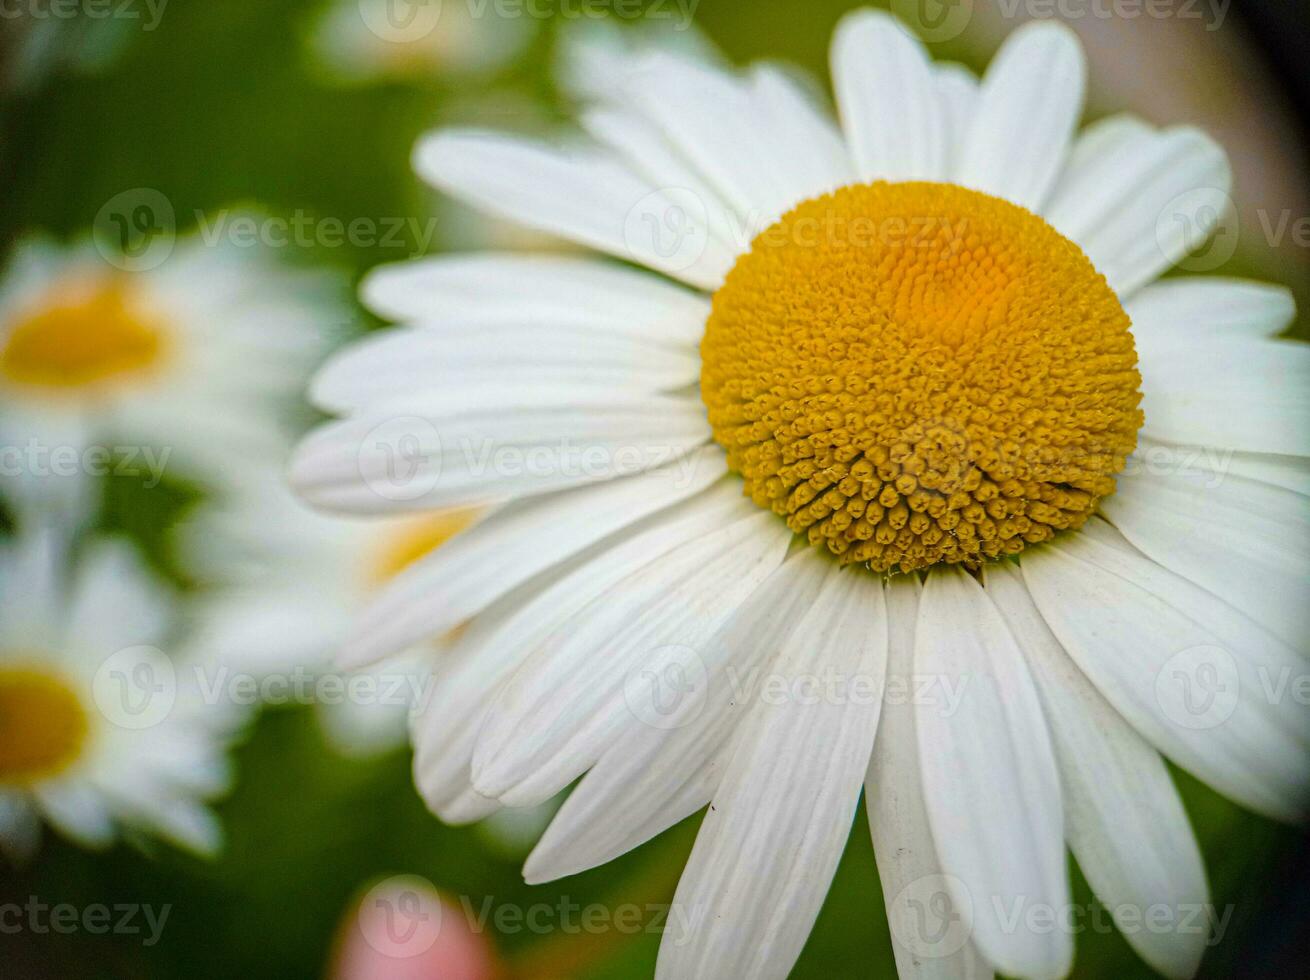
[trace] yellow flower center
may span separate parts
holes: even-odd
[[[57,774],[66,768],[80,756],[89,733],[89,717],[81,698],[65,679],[42,669],[28,668],[0,668],[0,784],[30,784]]]
[[[1058,530],[1079,527],[1114,486],[1142,423],[1136,356],[1127,316],[1114,292],[1079,248],[1030,211],[984,194],[944,183],[879,183],[855,186],[803,203],[758,237],[715,295],[702,346],[701,390],[714,434],[755,502],[783,516],[792,529],[826,545],[844,563],[865,563],[878,572],[910,571],[943,562],[979,563],[1048,539]]]
[[[100,386],[147,372],[156,367],[164,355],[166,335],[160,320],[146,310],[124,280],[116,278],[90,278],[59,285],[45,301],[19,319],[8,331],[0,351],[0,372],[12,382],[58,391]]]
[[[375,587],[384,585],[406,568],[433,551],[472,524],[478,512],[475,508],[448,511],[402,520],[385,532],[371,558],[367,576],[369,583]]]

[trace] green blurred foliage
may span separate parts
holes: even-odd
[[[563,113],[550,78],[550,30],[543,31],[521,61],[490,79],[452,84],[439,79],[345,87],[325,85],[307,68],[302,36],[319,0],[171,0],[158,31],[135,35],[111,69],[94,74],[59,73],[39,88],[9,97],[3,108],[0,160],[7,194],[0,220],[0,243],[36,230],[71,239],[84,234],[104,202],[128,188],[155,187],[173,201],[183,232],[192,213],[245,204],[289,218],[299,211],[346,221],[429,215],[433,199],[409,172],[410,147],[456,101],[487,91],[535,101],[549,118]],[[87,854],[50,836],[34,868],[0,873],[0,901],[172,904],[161,942],[147,949],[137,937],[0,935],[0,977],[296,980],[324,976],[340,917],[369,882],[396,873],[416,873],[477,908],[489,896],[495,905],[669,902],[700,818],[694,818],[607,867],[554,884],[528,888],[513,861],[475,829],[448,829],[428,814],[412,789],[406,753],[349,761],[331,753],[307,709],[269,711],[236,753],[236,791],[219,807],[229,841],[223,857],[209,864],[147,842],[119,845],[104,855]],[[1177,774],[1206,856],[1216,904],[1238,907],[1225,939],[1206,962],[1206,973],[1224,976],[1257,926],[1266,874],[1295,835],[1233,807],[1194,780]],[[861,809],[842,866],[794,976],[802,978],[895,976],[876,869]],[[829,36],[841,13],[858,4],[835,0],[703,0],[696,21],[734,60],[784,56],[825,79]],[[114,484],[106,492],[102,526],[131,533],[160,569],[185,587],[187,570],[168,549],[166,529],[203,497],[198,487],[166,484],[152,491]],[[578,977],[614,980],[652,975],[659,936],[576,937]],[[1076,976],[1125,979],[1152,975],[1118,934],[1080,935]],[[408,247],[307,248],[300,261],[336,266],[355,280],[374,264],[408,258]],[[533,963],[534,948],[560,939],[516,931],[492,937],[511,965]],[[981,65],[979,53],[958,45],[937,53]],[[1249,256],[1238,263],[1241,271],[1277,277]],[[1074,901],[1094,901],[1080,877]]]

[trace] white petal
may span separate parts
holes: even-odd
[[[1070,29],[1055,22],[1043,21],[1025,25],[1009,36],[984,75],[970,132],[955,175],[955,182],[1008,200],[1032,210],[1039,210],[1059,175],[1082,110],[1086,70],[1081,44]]]
[[[362,514],[435,509],[539,495],[643,472],[671,460],[692,461],[696,448],[709,441],[710,432],[700,398],[633,393],[578,405],[510,402],[479,410],[453,404],[438,391],[430,402],[420,393],[394,406],[385,402],[371,406],[368,412],[319,427],[301,442],[291,461],[291,479],[303,496],[318,507]]]
[[[1303,457],[1247,453],[1229,453],[1224,460],[1225,468],[1237,475],[1287,489],[1305,495],[1310,495],[1310,459]]]
[[[63,630],[65,621],[64,598],[70,529],[39,519],[21,524],[12,540],[0,540],[0,625],[3,629],[3,643],[0,647],[0,656],[22,649],[62,650],[67,643]]]
[[[603,105],[587,109],[581,117],[581,124],[591,136],[623,158],[628,165],[655,187],[691,191],[692,199],[699,203],[710,235],[718,246],[737,254],[745,251],[749,245],[750,212],[733,208],[706,176],[673,145],[657,123],[630,109]]]
[[[629,104],[659,126],[667,141],[702,173],[719,195],[739,214],[747,215],[755,232],[761,231],[787,210],[807,196],[807,187],[791,185],[774,162],[779,154],[769,136],[770,120],[744,80],[687,59],[656,51],[643,58],[637,71],[623,83],[622,92]],[[742,250],[754,235],[742,235]]]
[[[392,320],[474,330],[491,325],[538,325],[542,327],[571,327],[689,348],[699,343],[710,306],[707,297],[651,274],[594,259],[492,253],[442,256],[383,266],[371,271],[361,284],[361,300],[378,315]]]
[[[1310,346],[1280,341],[1227,340],[1200,344],[1187,348],[1142,348],[1139,361],[1143,382],[1144,434],[1154,439],[1181,444],[1228,448],[1249,452],[1310,456]]]
[[[108,846],[114,838],[114,823],[102,798],[88,783],[73,778],[45,783],[35,788],[34,794],[45,817],[63,835],[85,847],[96,849]]]
[[[1181,475],[1193,479],[1200,478],[1206,486],[1215,486],[1231,475],[1310,496],[1310,457],[1241,452],[1211,446],[1175,445],[1139,433],[1137,449],[1128,461],[1127,472],[1141,472],[1147,475]]]
[[[415,150],[414,169],[433,185],[481,209],[665,273],[702,288],[716,289],[735,257],[709,237],[703,222],[676,198],[669,198],[607,155],[594,150],[568,150],[483,131],[448,130],[425,137]],[[691,225],[673,230],[693,237],[670,251],[660,246],[664,239],[643,233],[642,219],[676,214]]]
[[[1101,501],[1101,510],[1130,542],[1154,561],[1210,591],[1251,617],[1291,646],[1310,649],[1310,628],[1304,602],[1305,588],[1310,579],[1310,497],[1233,475],[1219,479],[1183,473],[1149,474],[1134,472],[1120,475],[1117,492]]]
[[[358,667],[427,638],[443,635],[520,585],[601,540],[710,485],[725,472],[722,455],[707,449],[700,458],[683,461],[691,465],[680,476],[675,467],[653,470],[639,476],[601,483],[548,497],[511,504],[401,572],[361,614],[342,654],[343,666]]]
[[[457,797],[433,809],[444,823],[457,826],[476,823],[501,810],[501,806],[498,801],[484,797],[470,788]]]
[[[81,560],[67,616],[67,638],[71,646],[93,657],[102,657],[128,646],[161,643],[170,622],[169,593],[151,573],[140,556],[125,539],[98,542]]]
[[[1206,948],[1207,932],[1198,913],[1210,902],[1202,858],[1176,789],[1161,758],[1104,699],[1064,652],[1034,605],[1017,567],[1005,561],[988,566],[985,585],[1027,658],[1042,697],[1061,771],[1068,843],[1100,901],[1116,916],[1119,909],[1130,916],[1123,936],[1154,969],[1170,977],[1193,977]],[[1166,909],[1172,917],[1166,927],[1140,928],[1151,910]]]
[[[562,24],[557,40],[557,70],[561,89],[572,98],[586,102],[618,102],[623,81],[633,73],[649,53],[656,50],[673,51],[683,58],[701,63],[710,69],[726,65],[726,59],[708,38],[693,25],[648,17],[630,25],[618,26],[616,18],[583,19],[573,23]]]
[[[1079,531],[1026,553],[1021,566],[1028,589],[1048,625],[1077,664],[1112,705],[1161,752],[1230,797],[1259,812],[1290,821],[1302,816],[1310,764],[1310,750],[1304,729],[1304,711],[1285,686],[1304,671],[1304,661],[1265,630],[1211,594],[1145,558],[1103,520],[1093,519]]]
[[[1157,282],[1138,291],[1124,306],[1132,322],[1132,332],[1139,351],[1184,348],[1210,341],[1241,338],[1256,340],[1278,334],[1293,322],[1296,313],[1293,295],[1286,287],[1250,281],[1215,277],[1180,277]]]
[[[878,722],[886,655],[886,616],[881,587],[862,570],[833,568],[809,613],[787,640],[771,670],[780,678],[798,682],[806,677],[846,679],[848,686],[810,699],[798,687],[780,703],[759,702],[751,707],[735,740],[725,777],[705,818],[672,904],[694,922],[688,934],[665,932],[656,973],[657,978],[716,977],[786,977],[801,951],[819,911],[849,835]],[[856,693],[857,678],[872,685],[868,697]]]
[[[944,108],[938,94],[930,58],[922,44],[897,20],[884,12],[863,9],[845,17],[835,31],[831,52],[832,74],[842,125],[861,180],[940,180],[945,178],[949,144]]]
[[[1105,157],[1155,132],[1155,128],[1140,118],[1128,113],[1121,113],[1101,119],[1088,125],[1074,140],[1066,163],[1048,200],[1047,208],[1056,201],[1068,198],[1068,188],[1085,181],[1090,174],[1096,171]]]
[[[817,100],[799,81],[777,66],[761,65],[753,68],[750,79],[753,97],[768,125],[767,133],[775,165],[783,169],[787,186],[806,199],[833,191],[854,181],[855,173],[847,148],[826,107],[816,104]]]
[[[620,581],[679,546],[717,530],[740,513],[744,503],[738,482],[724,479],[710,489],[661,512],[613,546],[598,553],[586,554],[548,583],[541,577],[525,588],[509,594],[490,609],[476,616],[450,653],[451,669],[442,675],[414,727],[416,781],[427,803],[439,811],[454,796],[471,788],[471,760],[482,722],[498,689],[554,630]]]
[[[748,515],[720,530],[677,548],[604,593],[547,639],[503,687],[483,727],[473,759],[474,788],[511,806],[530,806],[554,796],[594,763],[626,725],[641,723],[631,704],[669,670],[685,666],[685,656],[693,656],[783,560],[792,534],[782,521],[743,502]]]
[[[1007,626],[981,586],[955,565],[929,573],[920,604],[915,637],[915,673],[966,685],[957,704],[916,705],[916,720],[925,804],[948,887],[959,909],[973,908],[973,943],[998,972],[1019,976],[1058,978],[1067,975],[1072,959],[1072,936],[1060,930],[1035,930],[1006,918],[1027,902],[1061,910],[1069,903],[1059,774],[1037,690],[1021,652]]]
[[[912,656],[920,586],[916,576],[899,576],[888,582],[886,595],[889,630],[887,691],[865,785],[866,806],[899,977],[926,980],[991,977],[993,973],[968,939],[973,913],[971,908],[960,914],[951,901],[930,829],[923,794],[912,694],[918,689]],[[937,685],[932,696],[942,696],[942,685]]]
[[[935,78],[937,94],[943,115],[947,146],[945,172],[950,173],[959,165],[978,100],[979,84],[974,74],[962,65],[947,63],[935,66]]]
[[[703,678],[686,671],[669,681],[681,681],[672,711],[647,714],[661,724],[630,724],[571,793],[528,860],[523,873],[530,884],[551,880],[599,866],[635,847],[707,805],[721,778],[729,739],[758,689],[760,670],[770,662],[812,604],[833,563],[816,549],[806,547],[781,564],[702,649]]]
[[[1232,175],[1223,149],[1201,131],[1181,126],[1163,131],[1122,132],[1119,140],[1098,140],[1099,153],[1085,153],[1074,176],[1067,177],[1044,209],[1045,217],[1058,231],[1079,244],[1093,264],[1122,298],[1153,280],[1206,240],[1224,212]]]
[[[404,396],[436,390],[453,394],[452,400],[472,408],[487,389],[503,393],[505,402],[511,402],[513,390],[530,387],[554,393],[560,405],[586,397],[595,400],[621,398],[626,393],[668,391],[696,383],[701,365],[694,351],[576,328],[554,328],[533,324],[478,327],[474,332],[410,327],[383,331],[351,345],[330,359],[315,378],[311,400],[327,411],[344,413],[382,402],[397,411],[403,410]]]

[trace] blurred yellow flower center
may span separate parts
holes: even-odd
[[[64,679],[43,670],[23,668],[0,668],[0,784],[29,784],[59,773],[79,757],[88,736],[88,715],[78,694]]]
[[[369,583],[375,587],[384,585],[405,569],[437,548],[472,524],[478,513],[476,508],[454,510],[403,520],[391,526],[382,534],[377,548],[373,552],[368,572]]]
[[[91,278],[59,285],[48,298],[9,327],[0,352],[0,374],[17,383],[64,391],[102,385],[145,373],[158,365],[165,351],[166,333],[158,319],[145,311],[125,281],[115,278]]]
[[[827,546],[844,563],[865,563],[879,572],[910,571],[943,562],[975,563],[1013,553],[1087,520],[1134,448],[1142,418],[1136,357],[1128,318],[1114,292],[1079,248],[1030,211],[984,194],[944,183],[879,183],[849,187],[800,205],[757,238],[715,294],[702,348],[701,389],[713,431],[755,502],[782,515],[793,530]]]

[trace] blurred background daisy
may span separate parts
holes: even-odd
[[[454,250],[529,250],[573,260],[578,249],[540,231],[482,216],[423,185],[410,166],[418,137],[441,125],[471,125],[537,136],[576,138],[578,109],[605,96],[576,53],[585,46],[621,59],[654,44],[733,64],[772,59],[823,103],[832,30],[855,0],[289,0],[21,1],[0,12],[0,439],[0,976],[44,977],[633,978],[652,976],[670,902],[702,818],[697,814],[603,868],[529,887],[520,868],[558,801],[455,828],[437,821],[416,791],[406,729],[435,669],[459,671],[460,626],[376,667],[354,697],[333,655],[361,603],[420,556],[445,546],[486,510],[347,518],[314,511],[283,486],[286,453],[322,409],[346,413],[361,391],[325,380],[306,398],[308,377],[351,338],[414,311],[378,302],[373,268]],[[1185,122],[1204,129],[1229,151],[1235,181],[1216,234],[1181,269],[1288,284],[1301,310],[1310,309],[1310,190],[1305,181],[1307,10],[1275,1],[1032,4],[885,0],[940,59],[976,74],[1024,20],[1056,16],[1078,32],[1089,61],[1088,122],[1127,109],[1158,125]],[[1301,833],[1242,810],[1185,773],[1172,771],[1204,858],[1217,919],[1200,974],[1293,975],[1307,952],[1296,934],[1310,907]],[[853,834],[794,977],[896,976],[896,961],[868,836]],[[1154,976],[1076,874],[1077,976]],[[489,377],[470,361],[442,383],[468,392]],[[143,717],[122,706],[162,685],[168,696]],[[51,908],[67,908],[68,929],[50,928]],[[453,709],[437,722],[458,733],[463,718]],[[378,370],[367,395],[385,391],[390,377]],[[399,680],[397,703],[377,692]]]

